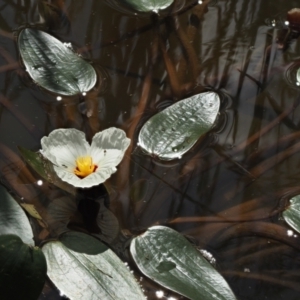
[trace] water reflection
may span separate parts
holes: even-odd
[[[61,196],[55,187],[45,182],[40,187],[37,183],[40,179],[22,160],[17,149],[18,145],[34,150],[40,149],[40,139],[56,128],[74,127],[86,132],[90,139],[99,130],[114,126],[124,129],[134,142],[118,171],[108,183],[110,188],[110,208],[117,217],[122,229],[137,232],[157,223],[171,226],[182,233],[194,237],[199,247],[208,251],[217,259],[217,268],[225,277],[239,299],[299,299],[300,291],[298,282],[300,271],[299,256],[300,244],[298,235],[288,233],[290,229],[279,216],[290,197],[299,193],[299,125],[299,89],[296,78],[298,68],[300,46],[299,37],[289,39],[288,47],[282,47],[278,41],[285,40],[288,25],[284,23],[287,11],[299,5],[299,1],[283,1],[234,0],[204,1],[199,5],[194,1],[177,1],[181,7],[172,14],[151,18],[147,15],[139,16],[124,11],[116,2],[98,1],[39,1],[50,10],[43,14],[35,1],[19,1],[9,0],[1,4],[0,40],[0,161],[1,181],[20,199],[27,203],[32,203],[43,217],[49,217],[47,207]],[[91,95],[58,99],[33,84],[29,86],[23,81],[24,71],[20,64],[18,49],[12,31],[25,24],[45,24],[48,32],[63,41],[72,43],[83,56],[106,70],[108,84],[104,92],[97,91]],[[221,115],[215,129],[177,162],[171,165],[159,163],[135,150],[138,132],[144,122],[168,103],[172,103],[208,88],[224,93]],[[157,299],[156,292],[162,288],[144,278],[143,283],[149,299]],[[54,287],[48,282],[41,299],[59,299],[59,294],[51,295]],[[37,223],[35,229],[38,241],[47,235]],[[79,224],[83,221],[74,213],[75,224]],[[166,297],[179,297],[164,291]],[[26,185],[19,182],[26,179]]]

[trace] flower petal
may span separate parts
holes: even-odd
[[[116,168],[112,168],[109,173],[107,169],[106,168],[106,172],[95,172],[82,179],[77,176],[73,173],[69,172],[64,169],[63,168],[54,166],[55,171],[60,178],[61,179],[66,182],[76,187],[83,188],[88,188],[99,184],[102,183],[107,180],[110,176],[110,175],[116,171]]]
[[[90,146],[85,137],[84,133],[76,129],[58,129],[51,132],[48,137],[43,137],[41,141],[42,148],[41,152],[43,156],[44,156],[57,166],[65,168],[69,171],[73,170],[76,166],[76,158],[88,155],[90,150]]]
[[[91,155],[95,164],[101,168],[101,166],[110,167],[114,167],[118,165],[121,161],[124,155],[124,154],[130,143],[130,139],[126,137],[126,135],[124,131],[115,127],[111,127],[96,134],[93,138],[91,148]]]
[[[76,187],[80,187],[82,179],[81,179],[72,172],[65,169],[61,167],[58,167],[54,165],[54,169],[56,173],[60,178],[62,180]]]

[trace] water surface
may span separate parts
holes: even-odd
[[[124,129],[133,141],[131,150],[110,180],[110,208],[115,214],[124,230],[139,232],[154,224],[167,225],[192,238],[199,248],[208,250],[216,259],[216,267],[228,282],[238,299],[276,300],[285,299],[295,300],[300,298],[299,279],[300,275],[299,238],[297,233],[290,234],[290,228],[283,220],[280,213],[290,197],[300,192],[299,151],[299,113],[300,90],[296,83],[295,68],[299,67],[300,51],[300,39],[286,36],[289,27],[284,24],[287,11],[300,5],[300,1],[240,0],[205,1],[197,6],[196,1],[184,1],[172,12],[163,13],[159,16],[148,14],[137,14],[120,6],[117,1],[57,1],[34,1],[5,0],[0,5],[0,71],[0,176],[2,182],[22,201],[33,203],[47,216],[47,207],[57,196],[57,191],[49,184],[37,185],[38,175],[26,173],[17,148],[18,144],[34,151],[40,149],[40,139],[56,128],[77,128],[84,131],[90,139],[96,131],[114,126]],[[64,42],[71,43],[77,53],[94,64],[102,78],[96,88],[84,97],[64,97],[61,101],[32,82],[21,64],[14,31],[24,26],[46,25],[46,31]],[[217,91],[222,99],[221,111],[216,126],[183,157],[170,163],[160,162],[142,153],[136,143],[139,130],[146,120],[165,107],[179,100],[206,90]],[[149,299],[156,299],[155,292],[159,287],[144,278],[142,282]],[[59,295],[48,282],[40,299],[60,299]],[[49,16],[40,9],[47,4],[55,5],[56,13]],[[40,228],[35,224],[37,240],[43,240]],[[138,278],[143,276],[135,269]]]

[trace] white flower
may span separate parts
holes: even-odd
[[[85,188],[91,187],[99,184],[105,181],[117,170],[116,167],[121,161],[130,143],[130,139],[128,138],[123,130],[112,127],[97,133],[93,138],[91,145],[86,141],[84,133],[76,129],[58,129],[51,132],[48,137],[43,137],[41,141],[42,150],[40,150],[41,154],[53,163],[55,172],[63,180],[76,187]]]

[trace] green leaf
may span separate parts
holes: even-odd
[[[97,74],[92,66],[77,55],[68,47],[57,39],[42,31],[30,28],[26,28],[20,32],[18,39],[18,44],[20,53],[27,71],[35,82],[44,88],[55,93],[68,96],[74,95],[88,91],[93,88],[97,80]]]
[[[71,299],[95,299],[108,300],[140,300],[145,298],[138,284],[133,276],[122,261],[104,244],[92,237],[82,233],[70,232],[62,235],[59,241],[51,242],[44,245],[42,249],[47,259],[48,271],[48,275],[61,292]]]
[[[180,101],[176,103],[150,118],[143,126],[139,134],[138,144],[144,151],[150,155],[156,156],[163,160],[170,160],[179,158],[189,150],[197,141],[201,136],[211,129],[218,115],[220,104],[220,98],[215,92],[205,92]]]
[[[14,234],[18,236],[22,239],[25,244],[34,245],[32,228],[26,215],[22,208],[20,206],[12,197],[3,186],[0,186],[0,235]]]
[[[42,291],[46,277],[47,267],[44,255],[40,249],[36,247],[32,247],[25,244],[22,241],[18,236],[12,235],[2,235],[0,238],[0,274],[1,300],[21,299],[32,300],[36,300]]]
[[[175,0],[125,0],[125,1],[129,6],[138,11],[143,12],[152,12],[150,11],[156,12],[160,10],[162,10],[170,6],[174,1]]]
[[[99,210],[96,219],[97,225],[101,231],[102,232],[97,234],[93,233],[93,237],[94,236],[109,244],[113,242],[115,240],[119,233],[120,229],[119,223],[117,217],[105,206],[104,201],[100,199],[101,200],[96,201],[99,205]]]
[[[290,205],[282,214],[285,221],[293,228],[298,232],[300,233],[300,195],[298,195],[290,199]]]
[[[52,163],[44,158],[40,153],[31,151],[22,147],[19,146],[18,148],[22,156],[29,165],[43,178],[49,182],[66,191],[73,195],[75,195],[75,190],[72,186],[65,182],[60,179],[55,172]]]
[[[148,277],[165,287],[189,298],[193,300],[205,299],[206,300],[231,300],[236,299],[233,293],[225,280],[201,254],[180,234],[172,229],[162,226],[155,226],[148,229],[144,234],[133,239],[130,246],[130,251],[134,260],[141,271]]]
[[[67,226],[73,219],[77,223],[82,224],[82,219],[81,215],[77,212],[77,204],[74,198],[75,197],[63,196],[54,199],[47,207],[47,213],[45,217],[45,220],[48,225],[49,229],[53,235],[59,235],[71,230]]]

